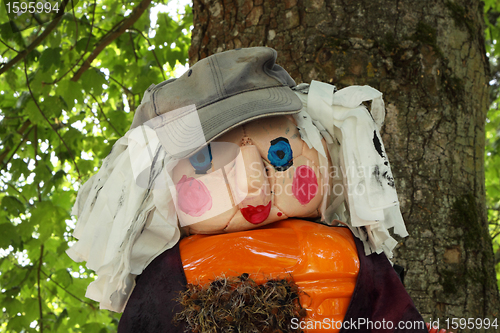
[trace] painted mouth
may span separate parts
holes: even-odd
[[[240,210],[244,218],[249,222],[253,224],[259,224],[266,220],[270,213],[271,207],[271,200],[266,206],[262,205],[254,206],[249,205],[245,208],[241,208]]]

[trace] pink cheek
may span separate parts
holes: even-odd
[[[305,165],[300,165],[295,171],[292,186],[292,192],[295,197],[302,205],[309,203],[316,195],[318,191],[318,184],[316,176],[314,172],[310,167]]]
[[[203,182],[197,180],[192,177],[188,178],[184,175],[178,183],[177,182],[176,188],[178,195],[178,208],[183,212],[191,216],[198,217],[204,214],[204,213],[212,208],[212,199],[209,191]]]

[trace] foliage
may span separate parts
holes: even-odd
[[[74,240],[70,234],[76,222],[70,213],[78,188],[95,172],[115,141],[127,131],[133,118],[132,111],[139,105],[143,93],[151,83],[158,83],[172,76],[175,65],[186,64],[192,21],[191,9],[186,6],[186,15],[171,17],[165,13],[159,13],[157,25],[151,29],[150,10],[158,4],[147,0],[140,2],[105,0],[78,1],[74,0],[59,1],[59,9],[68,4],[64,10],[54,14],[51,21],[43,23],[43,18],[25,14],[28,20],[15,20],[15,26],[11,25],[3,1],[0,10],[0,292],[0,332],[114,332],[120,315],[107,311],[99,311],[97,303],[85,298],[86,287],[94,278],[93,272],[68,258],[65,251]]]
[[[498,20],[500,16],[500,0],[486,0],[484,10],[487,27],[485,32],[487,52],[489,56],[492,71],[491,92],[491,99],[492,103],[487,117],[486,130],[485,173],[487,198],[488,218],[495,257],[497,277],[497,281],[500,289],[500,88],[500,21]]]

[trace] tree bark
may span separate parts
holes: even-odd
[[[488,85],[489,68],[483,37],[484,26],[481,2],[476,0],[397,1],[367,0],[354,1],[330,0],[290,0],[280,1],[258,0],[194,0],[194,27],[189,55],[191,64],[213,53],[240,47],[268,46],[278,50],[278,64],[284,67],[297,82],[309,82],[313,79],[335,84],[339,88],[350,85],[369,85],[383,92],[387,114],[382,134],[397,185],[402,210],[410,236],[400,242],[394,261],[406,268],[406,287],[424,318],[440,319],[442,328],[446,319],[459,318],[495,318],[499,316],[500,304],[494,269],[493,253],[486,219],[484,175],[485,120],[489,102]],[[485,328],[455,331],[486,332]]]

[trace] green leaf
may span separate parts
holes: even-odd
[[[56,321],[54,324],[53,329],[56,333],[58,329],[63,321],[63,319],[67,318],[69,315],[67,309],[65,308],[57,317]]]
[[[55,48],[60,47],[62,37],[60,32],[56,31],[55,31],[48,36],[48,40],[49,44],[52,48]]]
[[[86,37],[82,38],[76,43],[76,47],[75,47],[77,52],[80,53],[84,52],[86,49],[87,47],[87,53],[90,49],[91,51],[93,46],[96,42],[96,38],[93,36],[91,37]],[[88,47],[87,45],[88,42]]]
[[[38,299],[33,297],[26,299],[24,302],[23,311],[23,315],[27,321],[31,323],[33,321],[39,319],[39,308]]]
[[[6,306],[7,312],[10,316],[16,316],[17,314],[21,314],[23,309],[23,304],[16,298],[6,297],[3,301],[2,303],[5,308]]]
[[[0,36],[2,39],[3,40],[8,40],[12,38],[14,34],[10,23],[9,22],[5,22],[5,23],[0,24]]]
[[[2,209],[8,213],[9,214],[14,216],[18,216],[19,214],[24,213],[25,209],[24,204],[15,197],[13,196],[6,196],[4,197],[3,197],[1,202],[2,206]]]
[[[27,116],[33,124],[42,125],[42,124],[46,125],[47,123],[45,119],[39,109],[36,105],[33,100],[29,100],[31,101],[28,101],[26,106],[23,111],[23,114]]]
[[[57,66],[60,62],[61,54],[61,50],[63,50],[59,47],[55,47],[57,48],[46,48],[42,53],[39,60],[42,71],[48,71],[51,67],[53,65]]]
[[[102,324],[96,323],[88,323],[82,327],[82,333],[96,333],[96,332],[100,333],[103,328],[104,328]]]
[[[121,76],[127,72],[127,71],[126,67],[124,65],[120,64],[116,64],[113,68],[113,75],[119,77],[123,77]]]
[[[30,221],[34,224],[39,226],[38,231],[40,235],[38,239],[42,242],[51,236],[51,235],[54,230],[54,226],[56,222],[56,210],[53,203],[49,201],[44,201],[40,202],[37,202],[35,208],[31,210],[31,216]]]
[[[63,103],[60,96],[47,96],[41,104],[43,108],[44,113],[46,117],[60,117],[62,110],[64,107]]]
[[[54,274],[53,279],[63,286],[66,287],[67,287],[72,284],[73,280],[73,279],[67,269],[60,269]]]
[[[83,103],[83,98],[82,87],[80,83],[69,80],[63,80],[59,85],[57,91],[60,94],[70,109],[75,105],[75,99],[79,103]]]
[[[18,75],[15,70],[11,69],[12,70],[7,71],[5,75],[5,79],[9,86],[12,91],[17,91],[17,85]]]
[[[1,224],[0,225],[0,248],[6,249],[11,245],[12,245],[16,248],[19,246],[21,239],[17,232],[18,231],[16,227],[11,223],[3,223]]]
[[[20,315],[17,315],[12,318],[9,319],[7,326],[8,332],[22,332],[23,328],[29,326],[29,323],[24,316]]]
[[[103,89],[102,86],[103,84],[107,84],[107,82],[105,78],[103,73],[95,69],[91,68],[84,72],[84,73],[81,78],[82,85],[84,89],[88,92],[92,91],[96,94],[100,95]]]

